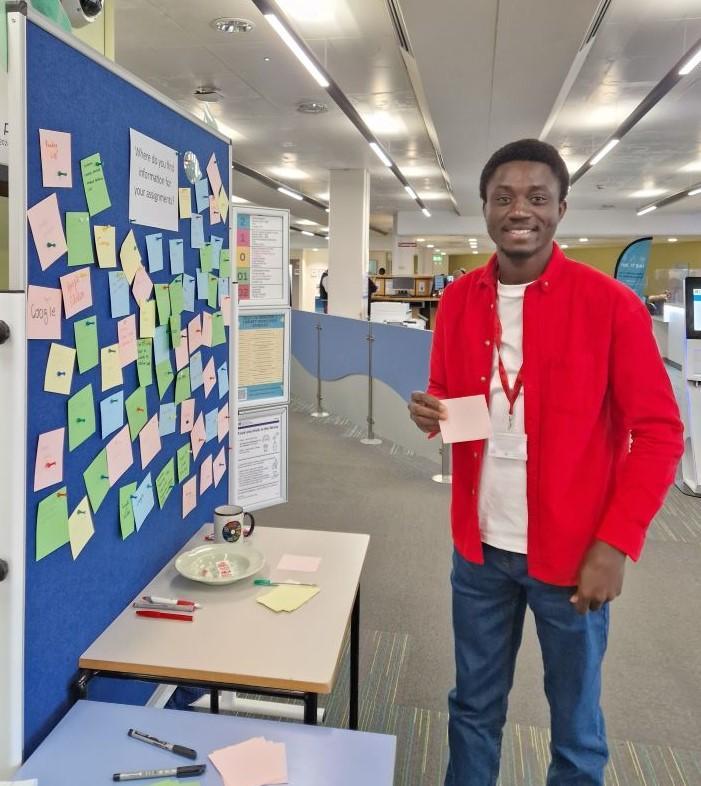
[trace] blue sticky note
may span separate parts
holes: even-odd
[[[163,270],[164,265],[163,258],[163,254],[162,233],[157,233],[146,236],[146,242],[149,268],[149,272],[152,273]]]
[[[210,236],[211,254],[211,262],[212,268],[218,270],[220,265],[220,255],[223,245],[223,238],[215,235]]]
[[[169,329],[168,325],[164,325],[155,327],[153,344],[155,363],[156,366],[163,361],[169,360],[170,345],[169,342]]]
[[[206,442],[217,438],[218,428],[218,409],[216,408],[205,414],[205,422]]]
[[[160,436],[165,436],[174,433],[176,428],[176,405],[173,403],[160,404],[159,417],[159,430]]]
[[[197,300],[207,300],[209,292],[209,274],[197,268],[196,274],[197,278]]]
[[[205,244],[203,226],[203,219],[201,215],[196,214],[192,214],[191,221],[191,248],[196,249],[203,248]]]
[[[103,439],[121,428],[124,424],[124,398],[123,391],[120,390],[110,395],[100,402],[101,426],[101,434]]]
[[[191,390],[194,391],[203,385],[203,369],[201,353],[199,351],[192,355],[190,362],[190,372]]]
[[[218,287],[220,302],[221,304],[221,298],[228,296],[230,296],[230,279],[227,277],[220,277],[218,280]]]
[[[132,496],[132,506],[137,532],[141,528],[147,516],[153,508],[155,504],[151,474],[150,472],[145,478]]]
[[[205,177],[195,182],[196,212],[200,214],[209,209],[209,186],[208,181]]]
[[[184,271],[183,240],[179,238],[169,240],[170,267],[172,275],[182,274]]]
[[[218,390],[219,399],[227,394],[229,390],[228,369],[228,363],[225,361],[222,365],[217,368]]]
[[[117,318],[129,315],[130,311],[130,291],[128,281],[125,275],[122,271],[109,272],[109,285],[111,308],[111,317]]]
[[[184,310],[190,312],[194,312],[195,298],[195,278],[187,274],[183,274],[183,288]]]

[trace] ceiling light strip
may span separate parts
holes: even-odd
[[[701,184],[698,183],[654,202],[644,205],[636,210],[636,214],[640,216],[659,208],[675,203],[683,199],[701,194]]]
[[[274,30],[320,86],[324,88],[328,87],[330,83],[322,71],[314,62],[313,56],[306,46],[303,41],[296,36],[293,31],[286,26],[275,13],[264,13],[265,18]]]
[[[286,184],[272,178],[238,161],[233,161],[233,169],[267,186],[276,190],[283,188],[292,192]],[[303,201],[321,210],[328,210],[328,204],[306,194],[299,192],[293,192],[299,195]]]

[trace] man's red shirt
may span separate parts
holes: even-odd
[[[595,540],[605,541],[636,560],[641,553],[648,525],[662,504],[683,450],[683,429],[671,385],[653,336],[650,317],[643,303],[629,288],[596,270],[566,257],[555,243],[553,253],[542,275],[526,289],[523,310],[523,382],[526,432],[528,437],[527,483],[529,575],[554,585],[575,586],[585,553]],[[470,273],[447,287],[441,299],[433,341],[428,392],[441,399],[489,393],[494,346],[497,270],[496,254],[486,266]],[[466,560],[483,563],[478,511],[478,500],[484,441],[453,444],[452,532],[456,549]]]

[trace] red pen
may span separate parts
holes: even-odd
[[[171,612],[151,610],[136,610],[136,616],[155,618],[170,619],[184,621],[192,621],[193,619],[192,615],[186,614],[180,614]]]

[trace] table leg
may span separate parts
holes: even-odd
[[[317,693],[304,693],[304,724],[309,725],[317,725],[318,696]]]
[[[210,692],[210,712],[215,714],[219,714],[219,690],[213,688]]]
[[[356,731],[358,727],[359,671],[359,631],[360,609],[360,591],[358,587],[355,599],[351,619],[350,644],[350,697],[349,720],[349,728]]]
[[[77,700],[83,700],[88,698],[88,685],[91,679],[98,673],[94,671],[85,669],[80,669],[76,680],[73,686],[75,696]]]

